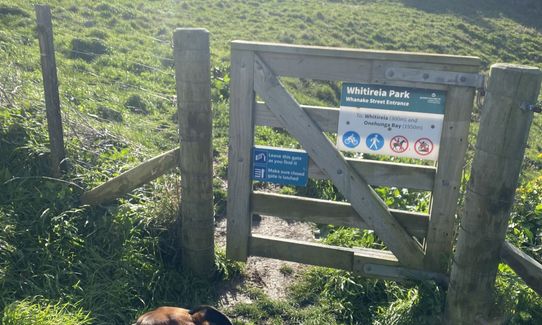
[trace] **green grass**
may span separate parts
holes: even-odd
[[[60,324],[67,325],[83,325],[92,324],[92,319],[82,309],[67,303],[57,303],[53,304],[49,302],[36,299],[28,299],[15,302],[5,307],[1,320],[3,325],[56,325]]]
[[[127,324],[145,310],[161,304],[186,306],[216,302],[216,286],[240,273],[240,265],[227,261],[221,252],[216,258],[221,274],[211,282],[199,280],[182,270],[173,234],[179,199],[178,178],[175,174],[165,176],[108,205],[96,208],[81,207],[78,200],[82,190],[91,188],[146,159],[178,145],[171,37],[175,27],[204,27],[211,32],[215,212],[218,216],[225,214],[225,183],[227,168],[229,77],[229,41],[236,39],[316,45],[470,55],[480,56],[485,71],[495,62],[519,63],[542,67],[542,4],[536,0],[510,1],[487,0],[427,1],[400,0],[268,1],[167,1],[119,0],[113,1],[51,0],[61,99],[68,157],[72,168],[62,180],[48,179],[48,153],[38,47],[32,4],[25,0],[0,0],[0,58],[4,64],[0,72],[0,310],[4,324],[60,323]],[[301,278],[285,301],[273,301],[256,289],[247,290],[257,302],[233,307],[231,312],[241,322],[280,324],[304,323],[309,324],[427,324],[442,312],[443,295],[439,287],[422,283],[401,284],[365,279],[343,271],[313,268]],[[541,250],[540,179],[542,168],[542,114],[534,118],[522,173],[522,185],[511,221],[509,239],[539,260]],[[542,322],[540,300],[502,265],[497,285],[497,309],[508,315],[510,325]],[[284,78],[285,84],[302,104],[337,106],[339,95],[339,83]],[[380,188],[376,191],[394,208],[425,212],[428,208],[428,194],[392,188]],[[329,227],[326,242],[344,246],[384,247],[373,232]],[[344,199],[328,181],[311,181],[307,188],[281,187],[280,192],[336,200]],[[296,148],[300,146],[283,131],[257,127],[256,143]],[[478,124],[472,123],[469,154],[471,158]]]

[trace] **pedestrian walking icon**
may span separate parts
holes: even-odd
[[[379,150],[383,147],[384,143],[384,139],[382,135],[378,133],[372,133],[367,136],[366,140],[366,144],[369,149],[374,151],[378,151]]]

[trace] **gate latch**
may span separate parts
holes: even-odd
[[[525,111],[528,111],[536,113],[541,113],[542,111],[542,103],[540,102],[539,102],[536,104],[530,104],[526,102],[522,102],[519,108]]]

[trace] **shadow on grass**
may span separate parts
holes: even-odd
[[[480,0],[476,1],[468,0],[456,0],[452,1],[446,0],[433,0],[429,1],[415,0],[398,0],[406,6],[415,8],[429,13],[440,14],[450,14],[462,16],[471,21],[480,23],[480,20],[484,18],[494,18],[503,17],[508,18],[524,26],[535,29],[539,32],[542,32],[542,1],[538,0]]]
[[[163,305],[190,307],[200,304],[216,305],[219,293],[218,284],[224,283],[224,279],[235,273],[228,262],[219,258],[221,274],[209,281],[201,279],[181,269],[175,242],[175,219],[178,203],[165,195],[159,187],[147,189],[146,193],[152,193],[152,197],[145,196],[145,191],[135,193],[111,206],[94,208],[79,205],[80,189],[76,186],[39,176],[46,175],[48,162],[43,147],[29,148],[30,131],[24,132],[17,128],[7,130],[0,129],[0,139],[5,136],[11,140],[0,147],[0,212],[0,319],[5,307],[17,301],[36,298],[60,304],[69,303],[77,305],[90,314],[94,324],[130,324],[140,314],[147,310]],[[67,177],[74,179],[79,171],[76,165],[73,174]]]
[[[9,219],[1,218],[2,225],[11,228],[11,233],[6,241],[11,247],[10,252],[2,255],[5,259],[0,280],[0,311],[12,302],[33,297],[42,297],[50,301],[78,303],[94,319],[93,324],[128,324],[144,311],[163,305],[190,307],[201,304],[216,305],[219,294],[217,288],[224,278],[220,275],[211,280],[203,280],[181,269],[181,263],[174,253],[171,226],[162,220],[145,220],[124,205],[109,210],[74,207],[60,212],[51,210],[40,215],[18,209],[13,210]]]

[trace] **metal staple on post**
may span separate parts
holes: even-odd
[[[531,104],[527,102],[522,102],[520,106],[520,109],[531,112],[536,113],[541,113],[542,111],[542,107],[541,103],[533,104]]]

